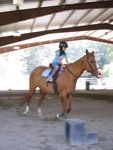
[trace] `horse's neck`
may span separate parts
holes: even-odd
[[[70,68],[73,73],[77,76],[80,77],[80,75],[84,72],[86,64],[86,57],[85,56],[81,58],[77,61],[71,64],[70,63]]]

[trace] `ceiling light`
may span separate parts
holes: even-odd
[[[12,48],[16,50],[20,49],[20,47],[19,46],[15,46],[15,47]]]
[[[13,0],[13,5],[22,5],[24,0]]]
[[[19,32],[15,32],[14,31],[13,36],[17,37],[21,36],[21,33]]]

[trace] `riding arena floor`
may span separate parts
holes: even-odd
[[[68,118],[78,118],[86,122],[86,128],[92,131],[98,131],[99,140],[97,144],[90,145],[72,146],[65,139],[65,119],[61,118],[56,120],[55,117],[56,114],[61,112],[62,110],[61,104],[60,100],[59,95],[47,95],[43,103],[42,108],[43,114],[43,118],[39,118],[37,112],[37,103],[39,95],[37,91],[32,98],[30,107],[30,111],[27,116],[23,114],[25,108],[25,104],[21,105],[24,101],[28,91],[16,91],[10,90],[12,91],[0,91],[0,150],[113,150],[113,90],[101,90],[95,91],[97,90],[83,91],[77,91],[73,94],[72,103],[72,110],[68,116]]]

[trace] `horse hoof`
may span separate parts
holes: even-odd
[[[43,115],[38,115],[39,120],[40,119],[44,119]]]
[[[23,115],[27,115],[28,112],[24,111],[23,114]]]
[[[55,119],[59,119],[60,115],[58,114],[56,114]]]

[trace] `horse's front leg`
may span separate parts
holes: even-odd
[[[67,97],[68,104],[68,108],[67,112],[68,114],[71,110],[72,97],[72,94],[69,94]]]
[[[63,113],[59,114],[61,115],[57,114],[56,118],[63,117],[66,119],[67,117],[68,106],[66,93],[65,92],[61,92],[60,95],[62,105],[63,109]]]

